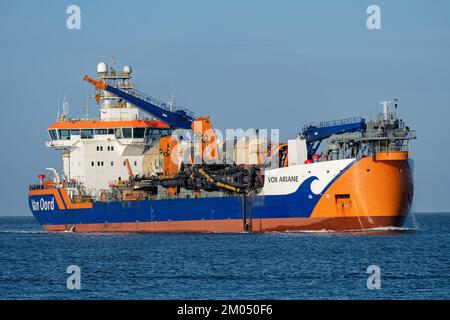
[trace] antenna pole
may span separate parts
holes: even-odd
[[[86,86],[84,83],[83,88],[83,106],[82,104],[84,111],[85,117],[87,120],[89,116],[88,111],[89,113],[88,106],[88,102],[86,90]]]

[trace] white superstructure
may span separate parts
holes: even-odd
[[[47,143],[47,146],[54,149],[63,150],[62,158],[63,162],[62,178],[67,182],[71,182],[82,185],[89,193],[93,194],[99,191],[108,189],[113,181],[126,180],[130,177],[125,161],[128,160],[134,175],[143,175],[142,162],[144,153],[153,145],[157,144],[161,136],[170,133],[167,125],[153,119],[140,119],[138,109],[105,91],[95,96],[100,108],[100,117],[96,119],[68,118],[65,111],[55,123],[48,128],[50,139]],[[135,86],[130,82],[131,74],[131,67],[125,66],[122,71],[115,71],[113,62],[113,66],[109,68],[105,63],[99,63],[97,69],[98,76],[108,83],[124,90],[131,89]]]

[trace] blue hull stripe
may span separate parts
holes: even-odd
[[[33,203],[38,203],[43,199],[47,201],[54,201],[53,195],[30,195],[29,204],[34,215],[40,224],[49,225],[61,225],[105,223],[140,222],[185,221],[243,219],[242,204],[243,198],[240,196],[188,199],[127,201],[101,202],[94,202],[92,209],[73,209],[59,210],[55,204],[55,210],[33,210]],[[321,194],[316,195],[311,190],[311,183],[318,178],[314,176],[304,181],[294,193],[286,195],[271,195],[263,196],[253,195],[251,201],[251,210],[253,219],[280,218],[306,218],[310,217],[316,205],[325,191],[349,168],[354,164],[355,160],[330,182]],[[250,202],[247,195],[246,215],[248,219],[250,212]]]

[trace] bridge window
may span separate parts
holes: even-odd
[[[161,136],[164,136],[172,134],[170,133],[172,132],[168,129],[162,129],[161,132]]]
[[[159,137],[167,135],[169,135],[173,132],[172,131],[171,129],[152,129],[148,128],[147,130],[146,128],[146,137],[149,138],[154,138],[159,139]]]
[[[145,134],[146,138],[150,139],[154,137],[156,134],[153,132],[155,131],[149,128],[146,128],[145,130]]]
[[[143,139],[144,137],[145,132],[145,128],[133,128],[133,138]]]
[[[80,135],[80,129],[72,129],[71,128],[70,133],[71,136]]]
[[[93,129],[82,129],[81,132],[81,138],[84,139],[92,139],[93,137]]]
[[[108,134],[108,129],[95,129],[95,135],[104,135]]]
[[[56,130],[49,130],[49,134],[51,138],[51,140],[58,140],[58,138]]]
[[[122,139],[123,137],[122,131],[119,127],[118,129],[115,129],[115,137],[118,139]]]
[[[128,139],[132,138],[132,128],[122,128],[123,136],[123,138]]]
[[[70,140],[70,130],[66,129],[60,129],[59,131],[58,129],[59,138],[62,140]]]

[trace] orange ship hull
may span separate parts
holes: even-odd
[[[391,226],[400,226],[410,211],[412,204],[414,191],[412,170],[410,161],[399,159],[399,154],[408,155],[404,153],[386,153],[373,159],[369,157],[363,158],[351,167],[338,179],[333,183],[314,208],[311,218],[338,219],[344,224],[348,221],[358,221],[362,229],[367,228]]]

